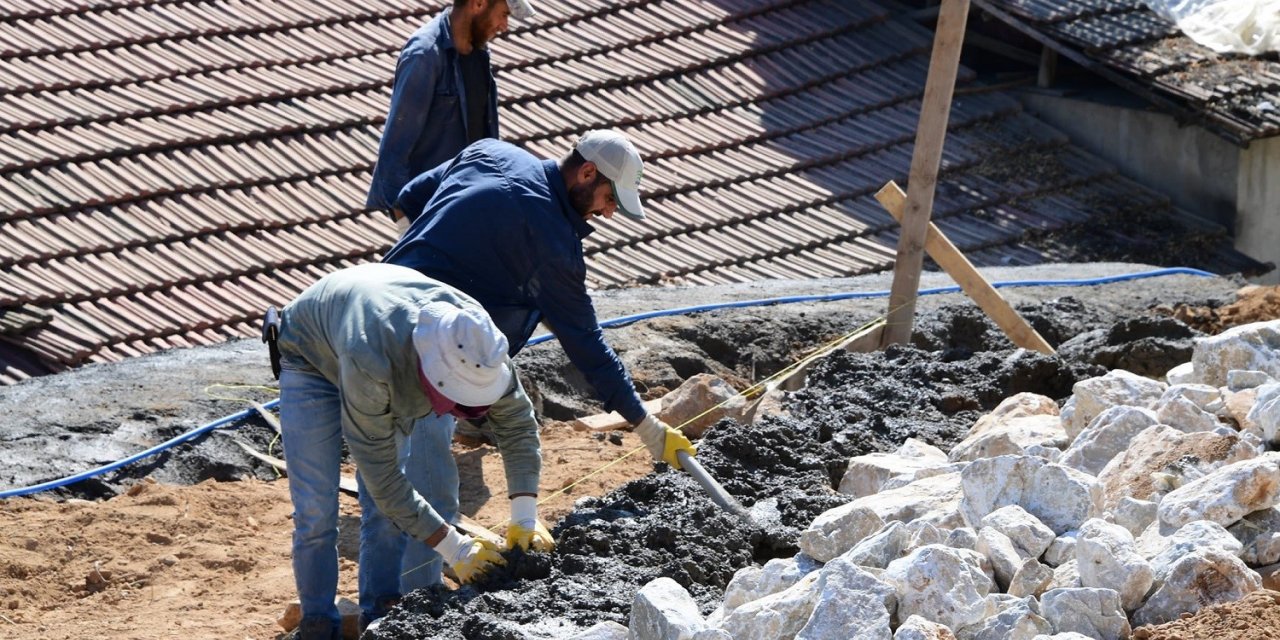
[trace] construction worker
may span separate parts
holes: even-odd
[[[442,554],[462,582],[472,581],[503,559],[493,544],[460,533],[412,488],[400,469],[407,432],[418,418],[434,414],[475,418],[485,414],[493,424],[503,460],[511,504],[508,545],[550,551],[555,542],[537,517],[536,499],[540,474],[540,445],[534,412],[507,355],[508,342],[477,302],[453,288],[410,269],[386,264],[366,264],[334,272],[315,283],[282,310],[274,352],[280,355],[281,427],[294,512],[293,565],[303,618],[297,636],[302,640],[340,638],[340,619],[335,603],[338,575],[337,549],[339,468],[344,440],[356,465],[361,513],[358,586],[363,623],[379,619],[399,599],[403,533]],[[454,464],[447,442],[443,451],[428,452],[438,460]]]
[[[452,158],[470,143],[483,138],[497,138],[499,134],[496,85],[491,69],[487,43],[498,34],[507,30],[509,19],[526,20],[534,14],[528,0],[454,0],[452,7],[447,7],[413,34],[402,49],[397,63],[388,116],[383,131],[366,205],[375,209],[390,209],[400,190],[411,178]]]
[[[610,129],[583,134],[571,151],[559,160],[542,160],[509,143],[488,139],[474,143],[452,160],[417,177],[403,188],[394,206],[411,223],[397,244],[385,255],[383,262],[409,267],[468,293],[482,304],[509,341],[512,357],[521,350],[540,321],[551,328],[571,361],[592,385],[606,410],[617,411],[634,426],[653,458],[681,468],[676,451],[696,452],[686,437],[646,412],[622,363],[604,340],[586,284],[582,239],[592,232],[591,218],[611,218],[616,211],[638,220],[645,218],[638,193],[644,163],[626,136]],[[411,448],[430,431],[415,427]],[[430,491],[441,494],[447,487],[432,486]]]

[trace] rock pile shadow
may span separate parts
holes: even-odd
[[[554,554],[508,554],[508,564],[480,584],[455,591],[423,590],[408,595],[371,637],[384,640],[481,638],[505,640],[562,637],[604,620],[627,625],[632,599],[641,586],[658,577],[669,577],[688,589],[706,615],[716,607],[728,582],[738,568],[796,554],[799,533],[819,514],[852,499],[834,492],[850,457],[876,451],[891,451],[911,436],[946,449],[958,442],[975,420],[1012,394],[1031,391],[1063,401],[1078,380],[1103,374],[1112,363],[1097,361],[1098,348],[1079,348],[1051,356],[1015,349],[979,311],[967,305],[941,309],[920,322],[912,343],[873,353],[836,353],[818,362],[810,371],[806,387],[788,397],[792,418],[771,417],[749,426],[724,419],[699,443],[699,460],[753,513],[754,523],[743,522],[716,508],[689,476],[659,464],[655,472],[599,498],[585,498],[552,530],[559,544]],[[1096,330],[1093,340],[1124,353],[1124,338],[1190,343],[1193,333],[1180,323],[1104,318],[1067,298],[1022,310],[1052,342]]]

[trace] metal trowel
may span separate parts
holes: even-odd
[[[713,502],[729,513],[738,517],[751,524],[755,524],[749,512],[712,477],[695,458],[684,451],[677,451],[676,454],[684,470],[688,472],[702,487],[707,493]]]

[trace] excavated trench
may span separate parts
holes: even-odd
[[[755,524],[742,522],[716,508],[688,475],[659,464],[655,472],[604,496],[579,500],[573,512],[552,528],[559,546],[553,554],[508,554],[508,564],[481,584],[456,590],[425,590],[410,594],[371,636],[383,640],[433,639],[518,640],[562,636],[604,620],[627,624],[632,598],[639,588],[656,577],[670,577],[688,589],[707,615],[716,607],[730,578],[741,567],[795,554],[799,532],[817,515],[849,500],[833,491],[850,456],[893,449],[910,436],[946,448],[956,443],[977,418],[1014,393],[1031,391],[1064,401],[1076,381],[1104,373],[1108,367],[1123,366],[1161,373],[1187,359],[1195,333],[1177,321],[1146,317],[1118,317],[1089,309],[1069,297],[1019,309],[1052,344],[1063,346],[1056,357],[1016,350],[978,310],[968,305],[947,307],[921,317],[911,345],[865,354],[839,352],[820,361],[809,373],[807,387],[789,396],[790,418],[769,418],[751,426],[723,420],[700,442],[699,459],[754,514]],[[705,333],[698,336],[697,321],[681,325],[685,340],[712,345],[725,328],[713,318],[704,318]],[[751,335],[786,335],[775,328],[754,328]],[[718,362],[722,367],[739,371],[741,363]]]

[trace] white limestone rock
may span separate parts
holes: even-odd
[[[1034,446],[1060,448],[1065,445],[1066,433],[1057,415],[1036,415],[1008,419],[990,426],[980,433],[970,435],[955,446],[949,454],[949,460],[954,462],[975,460],[1002,455],[1025,455],[1027,448]]]
[[[1007,591],[1009,595],[1021,598],[1030,596],[1037,597],[1050,588],[1054,578],[1054,569],[1041,563],[1034,556],[1025,559],[1014,575],[1008,586]]]
[[[1209,520],[1225,526],[1233,524],[1249,513],[1269,508],[1280,502],[1280,453],[1272,452],[1256,458],[1235,463],[1216,470],[1204,477],[1174,490],[1164,497],[1158,508],[1159,520],[1164,526],[1176,528],[1196,520]]]
[[[880,491],[887,491],[901,488],[920,480],[937,476],[961,472],[970,463],[966,462],[956,462],[942,465],[922,468],[906,473],[895,475],[886,480],[882,486]]]
[[[698,632],[692,636],[691,640],[735,640],[732,635],[725,631],[717,628],[709,628]]]
[[[1023,558],[1008,537],[991,527],[984,527],[978,531],[977,551],[985,556],[993,568],[997,584],[1002,591],[1007,589],[1015,574],[1022,563]]]
[[[1163,582],[1176,562],[1183,557],[1197,550],[1215,549],[1237,557],[1241,555],[1244,545],[1219,524],[1203,520],[1189,523],[1167,536],[1161,535],[1159,523],[1154,523],[1138,539],[1138,552],[1148,559],[1153,569],[1156,584]]]
[[[1174,396],[1159,399],[1152,407],[1159,419],[1159,423],[1171,426],[1185,433],[1190,433],[1204,431],[1211,431],[1222,425],[1215,415],[1204,410],[1185,397]]]
[[[930,447],[931,451],[920,446],[913,446],[909,451],[919,455],[906,456],[895,453],[874,453],[851,458],[839,486],[839,492],[857,498],[874,494],[880,491],[889,479],[906,475],[914,477],[915,473],[921,469],[945,465],[948,463],[946,455],[935,447]]]
[[[1226,381],[1226,387],[1229,391],[1236,392],[1257,388],[1268,384],[1272,384],[1278,382],[1275,378],[1261,371],[1247,370],[1231,370],[1227,372]]]
[[[1134,613],[1134,623],[1138,625],[1159,624],[1176,619],[1184,612],[1193,613],[1206,606],[1235,601],[1262,587],[1260,576],[1249,568],[1236,556],[1218,549],[1197,549],[1178,559],[1172,566],[1163,582],[1150,596],[1142,607]]]
[[[697,632],[707,627],[695,600],[683,587],[670,578],[660,577],[646,584],[637,593],[633,601],[628,636],[628,640],[688,640]]]
[[[880,581],[874,576],[842,558],[837,558],[820,570],[815,606],[807,622],[796,636],[796,640],[833,640],[838,638],[852,640],[892,640],[891,617],[897,606],[895,588]]]
[[[1183,398],[1191,402],[1200,409],[1212,414],[1218,414],[1222,406],[1223,400],[1221,390],[1217,387],[1209,385],[1192,383],[1171,383],[1153,407],[1157,407],[1171,399],[1177,397]]]
[[[816,605],[820,572],[812,572],[785,590],[741,605],[725,616],[720,627],[736,640],[774,640],[784,638],[793,638],[808,622]]]
[[[1078,562],[1075,558],[1071,558],[1054,568],[1054,572],[1052,580],[1050,584],[1049,590],[1064,588],[1077,588],[1082,587],[1078,566]]]
[[[1154,581],[1154,574],[1151,566],[1137,551],[1132,533],[1122,527],[1099,519],[1090,519],[1080,528],[1076,548],[1077,564],[1082,586],[1089,588],[1107,588],[1116,590],[1120,594],[1122,608],[1131,611],[1138,607]]]
[[[915,520],[906,524],[906,528],[909,534],[908,542],[901,550],[900,555],[904,555],[920,547],[932,544],[944,544],[948,536],[949,531],[938,528],[931,522],[923,520]]]
[[[1042,616],[1049,621],[1055,633],[1077,633],[1096,640],[1121,640],[1129,636],[1131,629],[1129,621],[1121,607],[1119,594],[1115,590],[1100,588],[1051,589],[1040,597],[1040,611]]]
[[[1077,542],[1078,530],[1070,530],[1056,537],[1050,544],[1042,556],[1045,563],[1051,566],[1056,567],[1067,561],[1075,558],[1075,546]]]
[[[1045,396],[1026,392],[1022,392],[1004,399],[994,410],[978,419],[967,434],[966,438],[981,434],[996,426],[1017,418],[1032,416],[1059,416],[1059,408],[1054,400]]]
[[[1274,507],[1250,514],[1227,529],[1244,546],[1239,556],[1248,566],[1257,567],[1280,562],[1280,510]]]
[[[1156,520],[1158,503],[1152,501],[1140,500],[1123,496],[1112,512],[1115,524],[1122,526],[1134,536],[1139,536],[1144,531]]]
[[[1199,382],[1199,377],[1195,371],[1193,363],[1187,362],[1174,367],[1167,372],[1165,377],[1169,385],[1188,384],[1194,384]]]
[[[1126,450],[1113,459],[1097,477],[1103,486],[1103,507],[1105,511],[1113,511],[1123,497],[1154,501],[1158,501],[1171,490],[1188,482],[1187,476],[1198,476],[1231,463],[1256,457],[1258,453],[1254,446],[1238,435],[1223,435],[1211,432],[1184,433],[1165,425],[1155,425],[1134,436]]]
[[[974,529],[967,527],[961,527],[953,530],[948,534],[944,543],[947,547],[977,551],[977,534]]]
[[[769,560],[763,567],[750,566],[738,570],[727,585],[723,599],[723,606],[726,613],[746,603],[784,590],[797,583],[806,575],[817,568],[807,561],[803,563],[794,558]]]
[[[1095,640],[1087,636],[1079,633],[1071,632],[1064,633],[1059,633],[1051,635],[1040,635],[1036,636],[1031,640]]]
[[[1020,506],[1058,534],[1078,527],[1084,521],[1100,513],[1102,490],[1096,479],[1079,471],[1029,456],[1002,456],[973,462],[961,474],[963,497],[959,506],[966,523],[978,525],[984,516],[1001,507],[1012,505]]]
[[[628,627],[612,621],[604,621],[596,624],[576,634],[569,637],[569,640],[626,640],[628,637]],[[692,639],[696,640],[698,636],[694,635]]]
[[[1108,408],[1095,417],[1077,436],[1059,459],[1059,463],[1095,476],[1100,473],[1109,461],[1127,448],[1133,437],[1145,429],[1159,422],[1155,412],[1144,408],[1120,405]]]
[[[1267,384],[1257,389],[1256,397],[1253,407],[1247,412],[1244,430],[1257,436],[1265,443],[1272,446],[1280,444],[1280,384]]]
[[[881,529],[885,523],[884,519],[872,509],[855,500],[849,503],[822,513],[801,534],[798,545],[803,553],[821,562],[827,562],[849,550],[868,536]]]
[[[959,640],[1030,640],[1036,636],[1051,632],[1052,628],[1049,622],[1038,613],[1038,604],[1034,598],[1025,598],[1016,601],[1012,605],[1003,607],[998,613],[988,616],[979,623],[961,628],[956,633]]]
[[[1083,431],[1096,416],[1112,406],[1125,406],[1146,407],[1162,395],[1167,385],[1117,368],[1102,376],[1079,381],[1073,385],[1073,393],[1067,403],[1071,410],[1063,409],[1063,424],[1070,443]]]
[[[1269,321],[1238,326],[1217,335],[1196,339],[1193,350],[1192,363],[1202,383],[1218,387],[1224,386],[1227,382],[1227,373],[1232,370],[1244,370],[1259,371],[1276,378],[1280,378],[1280,326],[1280,320]]]
[[[947,626],[933,622],[919,615],[911,615],[900,625],[893,636],[893,640],[956,640],[956,636]]]
[[[945,473],[920,479],[902,487],[883,490],[877,494],[857,499],[848,504],[869,509],[886,522],[891,521],[930,523],[941,529],[953,529],[964,525],[959,509],[962,496],[961,485],[961,473]]]
[[[923,458],[945,463],[947,455],[946,452],[941,449],[922,440],[915,438],[907,438],[892,454],[908,458]]]
[[[1056,537],[1053,531],[1017,504],[1001,507],[989,513],[981,519],[980,526],[993,528],[1009,538],[1022,557],[1039,557],[1045,552]]]
[[[857,566],[878,568],[883,569],[891,562],[901,556],[904,547],[909,543],[910,533],[904,523],[896,521],[887,523],[878,531],[864,539],[847,552],[838,557]]]
[[[882,578],[897,589],[899,620],[916,614],[954,629],[974,624],[984,616],[984,599],[992,588],[991,580],[966,557],[964,551],[938,545],[929,545],[916,550],[909,555],[890,563]]]

